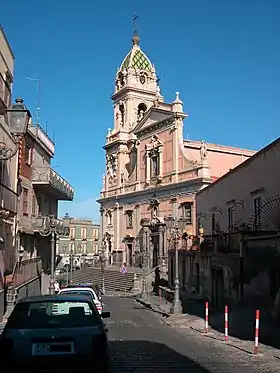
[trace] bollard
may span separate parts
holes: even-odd
[[[208,333],[208,328],[209,330],[208,324],[209,308],[208,301],[206,301],[205,304],[205,328],[204,332],[207,333]]]
[[[228,339],[228,307],[226,304],[225,309],[225,340],[227,343]]]
[[[253,353],[256,354],[258,353],[259,335],[259,327],[260,311],[258,310],[256,310],[256,314],[255,329],[255,337]]]

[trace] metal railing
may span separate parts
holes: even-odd
[[[11,284],[14,288],[24,284],[25,283],[33,279],[38,277],[40,275],[42,268],[42,262],[41,257],[37,257],[35,258],[29,259],[21,261],[22,262],[17,262],[13,273],[12,283]]]
[[[68,198],[72,200],[74,197],[74,190],[72,186],[55,171],[49,166],[34,166],[32,172],[32,181],[36,183],[36,182],[41,183],[48,183],[54,188],[58,190],[62,193],[68,196]]]

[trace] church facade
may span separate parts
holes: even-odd
[[[183,109],[183,104],[177,92],[172,103],[167,103],[161,94],[155,68],[139,46],[139,36],[135,33],[132,48],[126,56],[116,74],[114,93],[112,99],[114,106],[114,128],[108,131],[104,147],[106,154],[106,169],[100,199],[100,234],[109,265],[120,265],[125,262],[128,266],[139,266],[143,249],[149,247],[150,257],[149,266],[154,267],[162,259],[167,257],[167,251],[170,244],[170,235],[165,228],[165,217],[184,218],[185,226],[184,232],[186,236],[195,236],[197,218],[195,208],[195,193],[247,159],[255,153],[254,151],[207,143],[203,141],[183,140],[183,124],[188,116]]]

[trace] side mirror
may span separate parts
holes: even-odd
[[[101,317],[104,318],[110,318],[111,317],[110,312],[102,312]]]

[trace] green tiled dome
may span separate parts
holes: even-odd
[[[131,67],[135,69],[150,71],[152,70],[152,65],[147,56],[143,53],[139,47],[134,47],[131,52],[127,55],[121,66],[121,70],[127,69]]]

